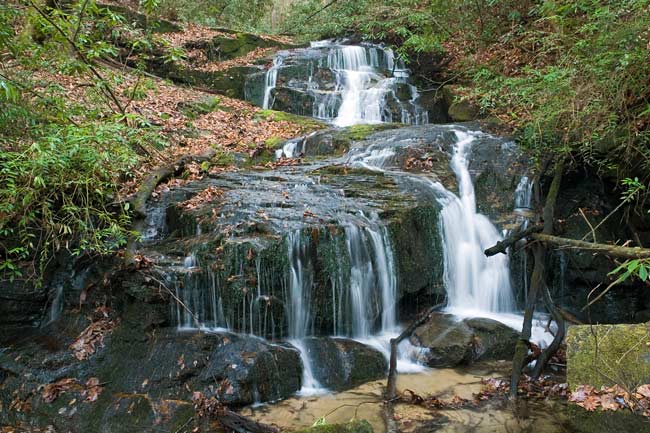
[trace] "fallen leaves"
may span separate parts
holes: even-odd
[[[599,408],[605,411],[615,411],[623,409],[628,409],[650,418],[650,384],[644,384],[637,387],[634,392],[629,391],[618,385],[607,387],[604,386],[599,389],[589,385],[580,385],[569,396],[569,401],[589,411],[594,411]]]
[[[98,320],[94,321],[89,325],[84,330],[69,347],[73,352],[73,356],[79,360],[87,360],[99,347],[103,347],[105,336],[112,331],[116,324],[113,320],[109,318],[108,314],[110,310],[105,307],[99,307],[94,312],[99,313],[103,316]]]
[[[63,393],[74,391],[79,392],[84,399],[85,402],[95,402],[103,390],[97,377],[91,377],[86,381],[85,385],[80,384],[77,378],[64,378],[54,383],[46,384],[41,387],[41,397],[44,402],[49,404],[57,400]],[[76,403],[76,399],[72,399],[69,405],[71,406]]]
[[[224,191],[213,186],[209,186],[209,187],[201,191],[190,199],[185,201],[180,204],[180,207],[186,210],[191,210],[199,208],[205,204],[212,202],[222,197],[224,193]]]
[[[51,384],[47,384],[43,386],[42,394],[42,398],[45,403],[51,403],[55,401],[60,395],[74,388],[79,388],[79,385],[76,379],[72,378],[65,378]]]
[[[198,417],[203,417],[215,415],[222,412],[224,410],[224,406],[214,397],[207,398],[203,393],[198,391],[192,393],[192,401],[194,404],[194,408]]]

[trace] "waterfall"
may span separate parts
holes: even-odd
[[[312,276],[309,264],[308,244],[309,238],[302,236],[301,230],[297,230],[288,234],[286,239],[290,266],[288,309],[288,324],[289,342],[299,350],[303,365],[302,386],[300,393],[304,395],[313,395],[324,391],[323,387],[313,375],[312,362],[307,349],[301,340],[310,334],[312,320],[311,313],[311,300]]]
[[[515,210],[526,209],[532,209],[532,196],[533,184],[531,180],[526,176],[522,176],[522,177],[516,188],[515,193]]]
[[[263,79],[247,80],[245,87],[246,97],[266,109],[273,108],[308,115],[331,122],[338,126],[348,126],[358,124],[371,124],[398,121],[411,124],[428,124],[428,112],[418,104],[420,95],[410,81],[410,72],[395,56],[392,50],[379,45],[368,44],[358,45],[347,45],[330,41],[312,42],[310,49],[284,51],[276,55],[272,65],[264,74]],[[278,107],[278,92],[284,92],[285,101]],[[263,97],[256,96],[260,85],[263,85]],[[278,87],[279,75],[284,78]]]
[[[350,273],[349,284],[352,325],[350,335],[354,338],[368,338],[371,334],[377,318],[377,314],[381,312],[381,326],[379,330],[379,335],[396,329],[396,301],[397,293],[393,254],[385,228],[380,227],[370,219],[364,218],[365,225],[348,224],[345,226],[346,244],[350,261]]]
[[[276,87],[278,75],[278,72],[283,63],[283,57],[279,55],[274,58],[273,64],[266,73],[265,81],[264,96],[262,106],[262,108],[267,109],[271,108],[273,104],[272,95],[272,90]]]
[[[447,289],[449,310],[478,315],[486,313],[502,313],[514,311],[515,305],[512,293],[507,255],[498,255],[487,258],[482,251],[503,239],[500,233],[487,217],[477,212],[475,194],[468,166],[467,156],[475,139],[475,134],[456,130],[457,140],[451,162],[451,167],[457,177],[458,185],[458,196],[447,190],[441,184],[432,182],[432,186],[438,193],[438,200],[443,206],[440,220],[442,232],[444,255],[444,282]]]

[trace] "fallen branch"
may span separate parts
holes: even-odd
[[[650,258],[650,249],[646,248],[630,247],[626,247],[608,244],[595,243],[555,236],[544,233],[536,233],[531,235],[532,238],[543,243],[554,245],[561,247],[568,247],[621,258],[634,259]]]
[[[144,228],[144,221],[146,217],[146,204],[157,186],[163,182],[173,177],[178,176],[183,173],[186,165],[193,162],[199,162],[208,161],[216,155],[216,150],[210,149],[203,154],[195,156],[187,155],[182,157],[174,163],[154,170],[144,181],[134,196],[128,201],[132,206],[134,214],[133,225],[133,230],[140,234]],[[129,241],[125,249],[125,261],[127,265],[133,265],[135,262],[136,249],[138,237],[134,236]]]
[[[540,225],[535,225],[530,227],[525,230],[516,232],[510,236],[501,241],[497,242],[497,244],[485,250],[484,254],[489,257],[500,253],[507,254],[507,249],[522,239],[530,236],[541,231],[544,228]]]
[[[521,335],[517,343],[514,354],[511,380],[510,387],[510,398],[517,399],[518,387],[527,356],[529,344],[532,332],[532,321],[535,308],[540,291],[546,289],[545,274],[546,274],[545,257],[546,250],[544,245],[537,243],[533,248],[534,264],[530,287],[525,309]],[[543,210],[543,228],[542,233],[550,235],[553,231],[553,225],[556,201],[559,193],[564,167],[564,160],[560,160],[555,165],[555,172],[546,199]],[[535,182],[539,186],[539,179]],[[539,187],[535,190],[539,191]]]
[[[400,342],[408,337],[421,325],[428,320],[433,313],[444,306],[446,303],[440,303],[435,305],[413,322],[401,333],[397,337],[390,340],[390,357],[384,408],[383,415],[386,426],[387,433],[396,433],[398,430],[395,424],[394,413],[394,402],[398,400],[396,388],[397,372],[397,348]]]
[[[201,162],[208,161],[216,155],[216,151],[213,149],[210,150],[201,155],[194,156],[188,155],[182,157],[172,164],[156,169],[145,179],[140,187],[131,201],[136,218],[144,219],[146,215],[146,204],[156,187],[163,182],[173,177],[183,173],[185,166],[193,162]]]

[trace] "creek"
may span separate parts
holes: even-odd
[[[447,311],[455,321],[483,317],[494,319],[517,331],[521,327],[508,256],[485,257],[482,251],[502,239],[507,228],[527,223],[517,211],[531,205],[525,167],[516,169],[520,154],[512,142],[483,132],[474,125],[428,125],[428,114],[406,68],[389,49],[373,44],[351,45],[322,40],[304,49],[278,52],[270,69],[249,76],[246,85],[247,98],[263,107],[309,115],[331,123],[333,129],[288,141],[276,150],[276,159],[303,157],[302,163],[264,172],[250,171],[227,173],[175,189],[153,204],[149,214],[149,237],[144,243],[179,302],[172,302],[172,314],[180,330],[200,329],[212,333],[234,332],[252,335],[274,342],[287,342],[300,353],[301,372],[299,397],[326,396],[377,377],[373,371],[359,376],[355,369],[364,370],[363,356],[379,355],[379,377],[389,357],[389,344],[416,311],[434,299],[446,296]],[[429,348],[407,340],[399,346],[398,371],[427,382],[438,376],[426,366]],[[176,204],[208,188],[216,188],[223,194],[216,204],[199,209],[181,210]],[[500,194],[499,204],[492,203],[494,196],[478,198],[472,177],[498,178],[504,191],[492,191],[493,185],[481,186],[481,193]],[[355,132],[359,125],[372,125],[363,135],[336,147],[341,134]],[[182,255],[168,241],[171,232],[182,233]],[[536,325],[534,338],[542,345],[553,337]],[[332,379],[332,370],[340,367],[347,372],[338,382]],[[479,208],[501,219],[500,229]],[[255,403],[270,399],[255,391]],[[413,126],[391,124],[396,120]]]

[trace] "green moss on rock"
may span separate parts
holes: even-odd
[[[642,384],[650,383],[650,323],[634,325],[623,324],[615,325],[573,326],[568,329],[567,342],[567,379],[570,389],[574,389],[580,385],[587,384],[598,388],[602,386],[611,386],[617,383],[633,389]]]
[[[260,110],[255,114],[255,118],[259,120],[275,121],[277,122],[284,121],[294,123],[298,125],[305,130],[310,129],[320,129],[326,125],[322,122],[309,117],[279,111],[264,109],[265,110]]]

